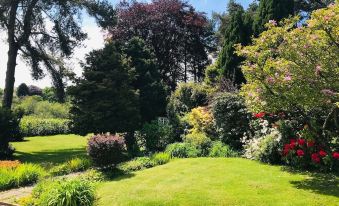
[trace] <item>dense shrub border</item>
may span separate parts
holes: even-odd
[[[43,136],[50,135],[63,134],[67,134],[70,132],[69,127],[70,120],[66,119],[55,119],[57,118],[46,119],[38,117],[30,116],[27,116],[23,117],[20,123],[20,131],[22,135],[27,137],[32,136]]]

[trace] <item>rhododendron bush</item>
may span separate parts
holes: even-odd
[[[306,111],[320,107],[325,109],[338,108],[337,104],[339,100],[339,3],[331,5],[327,8],[315,11],[305,25],[301,26],[298,17],[286,20],[279,25],[276,21],[271,21],[267,24],[268,30],[264,32],[257,38],[253,40],[253,45],[244,47],[238,46],[237,53],[246,58],[242,69],[247,80],[247,84],[242,87],[241,92],[251,110],[255,112],[262,112],[290,111],[297,108]]]
[[[291,137],[291,139],[283,145],[282,151],[282,155],[284,160],[289,164],[297,167],[306,168],[316,168],[324,170],[338,170],[339,164],[339,152],[329,145],[323,142],[319,141],[319,139],[310,137],[309,135],[310,131],[309,127],[306,124],[305,128],[297,133],[296,137]]]

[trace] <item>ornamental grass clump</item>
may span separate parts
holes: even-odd
[[[93,164],[103,167],[112,166],[114,166],[121,162],[125,159],[125,155],[126,149],[125,142],[123,138],[117,135],[105,134],[97,134],[99,135],[95,135],[89,139],[88,144],[87,150],[88,154],[92,160]]]

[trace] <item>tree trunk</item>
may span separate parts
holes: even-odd
[[[11,1],[11,6],[8,24],[8,45],[9,43],[8,58],[6,76],[5,87],[3,101],[3,106],[4,108],[11,109],[13,96],[15,79],[15,75],[16,61],[18,53],[19,47],[16,41],[15,40],[15,25],[18,6],[18,1]]]
[[[125,136],[125,140],[127,148],[128,154],[133,157],[137,155],[139,151],[136,139],[134,133],[135,132],[128,132]]]
[[[16,45],[11,45],[9,46],[8,57],[7,67],[6,76],[5,87],[3,101],[3,107],[9,109],[11,109],[13,96],[15,79],[15,75],[16,61],[18,53],[18,49]]]

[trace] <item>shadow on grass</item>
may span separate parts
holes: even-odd
[[[126,179],[131,178],[135,176],[135,174],[130,172],[126,172],[117,168],[112,168],[108,169],[101,170],[104,176],[106,181],[120,181]]]
[[[45,163],[51,163],[55,164],[62,163],[74,157],[85,156],[86,152],[85,148],[80,148],[78,149],[71,149],[53,150],[49,150],[36,152],[28,153],[17,151],[15,153],[15,157],[19,159],[19,160],[23,162],[34,163],[40,163],[38,164]]]
[[[290,182],[294,187],[298,189],[307,190],[315,193],[320,194],[337,197],[339,197],[339,178],[338,174],[330,173],[324,173],[308,172],[300,170],[292,169],[284,166],[283,170],[294,174],[298,174],[307,175],[308,177],[303,180],[297,181],[290,181]]]

